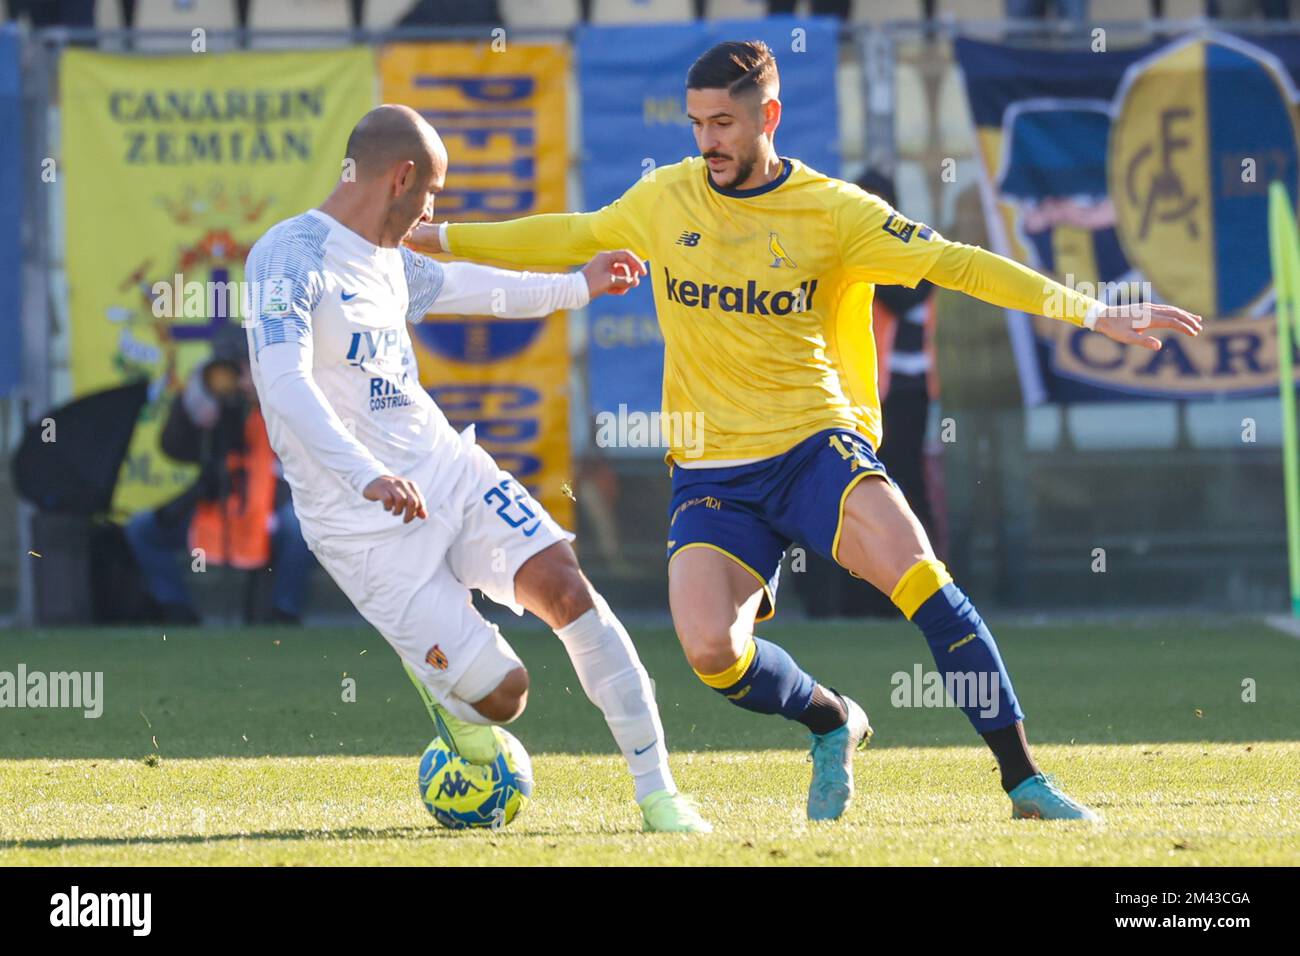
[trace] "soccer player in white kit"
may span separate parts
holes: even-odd
[[[525,608],[550,625],[568,652],[585,693],[601,711],[630,768],[646,831],[707,832],[711,827],[674,785],[652,687],[627,632],[578,567],[568,533],[474,441],[472,428],[458,435],[420,383],[407,325],[429,313],[531,317],[584,306],[592,296],[624,292],[637,282],[630,252],[603,252],[576,274],[508,272],[470,263],[440,263],[400,245],[416,224],[431,221],[435,193],[442,191],[449,159],[434,128],[408,107],[385,105],[367,113],[350,134],[344,177],[320,207],[275,225],[253,246],[245,266],[251,297],[247,320],[252,372],[272,446],[280,458],[307,544],[344,593],[399,654],[448,744],[469,761],[487,763],[499,748],[494,726],[516,719],[526,705],[528,673],[511,647],[471,604],[472,588],[521,614]]]

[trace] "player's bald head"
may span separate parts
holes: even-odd
[[[356,124],[349,137],[346,154],[354,163],[358,180],[365,180],[386,173],[396,164],[411,161],[421,179],[428,178],[436,168],[445,168],[447,160],[446,151],[436,131],[418,112],[404,105],[386,104],[371,110]]]

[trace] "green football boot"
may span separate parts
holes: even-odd
[[[491,764],[502,750],[495,726],[471,723],[460,719],[439,704],[411,667],[404,662],[403,666],[421,698],[437,730],[438,735],[450,749],[470,763],[477,764]]]
[[[700,814],[693,800],[680,793],[658,790],[648,795],[639,802],[643,816],[643,832],[710,833],[713,828]]]

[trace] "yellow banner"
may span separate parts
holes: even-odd
[[[435,216],[439,221],[489,221],[565,210],[568,156],[566,79],[571,69],[566,47],[503,43],[478,45],[459,43],[399,44],[383,48],[380,59],[383,99],[415,107],[438,129],[451,157],[445,192],[437,196]],[[570,471],[567,313],[557,313],[540,320],[502,319],[490,316],[431,317],[412,327],[422,381],[456,427],[476,422],[478,442],[533,493],[560,523],[572,527],[573,511],[568,486]]]
[[[223,283],[241,283],[246,252],[269,226],[319,203],[339,177],[348,131],[375,102],[375,65],[370,49],[359,50],[210,54],[169,57],[119,56],[70,49],[61,62],[62,143],[72,340],[70,366],[74,394],[81,395],[145,376],[154,383],[120,478],[113,510],[129,512],[163,503],[185,488],[194,478],[194,468],[173,463],[158,448],[158,434],[171,400],[195,365],[209,357],[212,332],[220,323],[239,320],[238,300]],[[170,308],[157,309],[158,283],[167,284]]]

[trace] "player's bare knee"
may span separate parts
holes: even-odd
[[[522,714],[526,706],[529,684],[529,679],[526,669],[519,667],[510,671],[492,692],[472,705],[481,715],[495,723],[504,724],[511,722]]]
[[[715,674],[727,670],[737,661],[743,648],[737,646],[738,642],[730,626],[717,624],[710,625],[705,621],[679,628],[679,638],[688,661],[693,670],[700,674]]]

